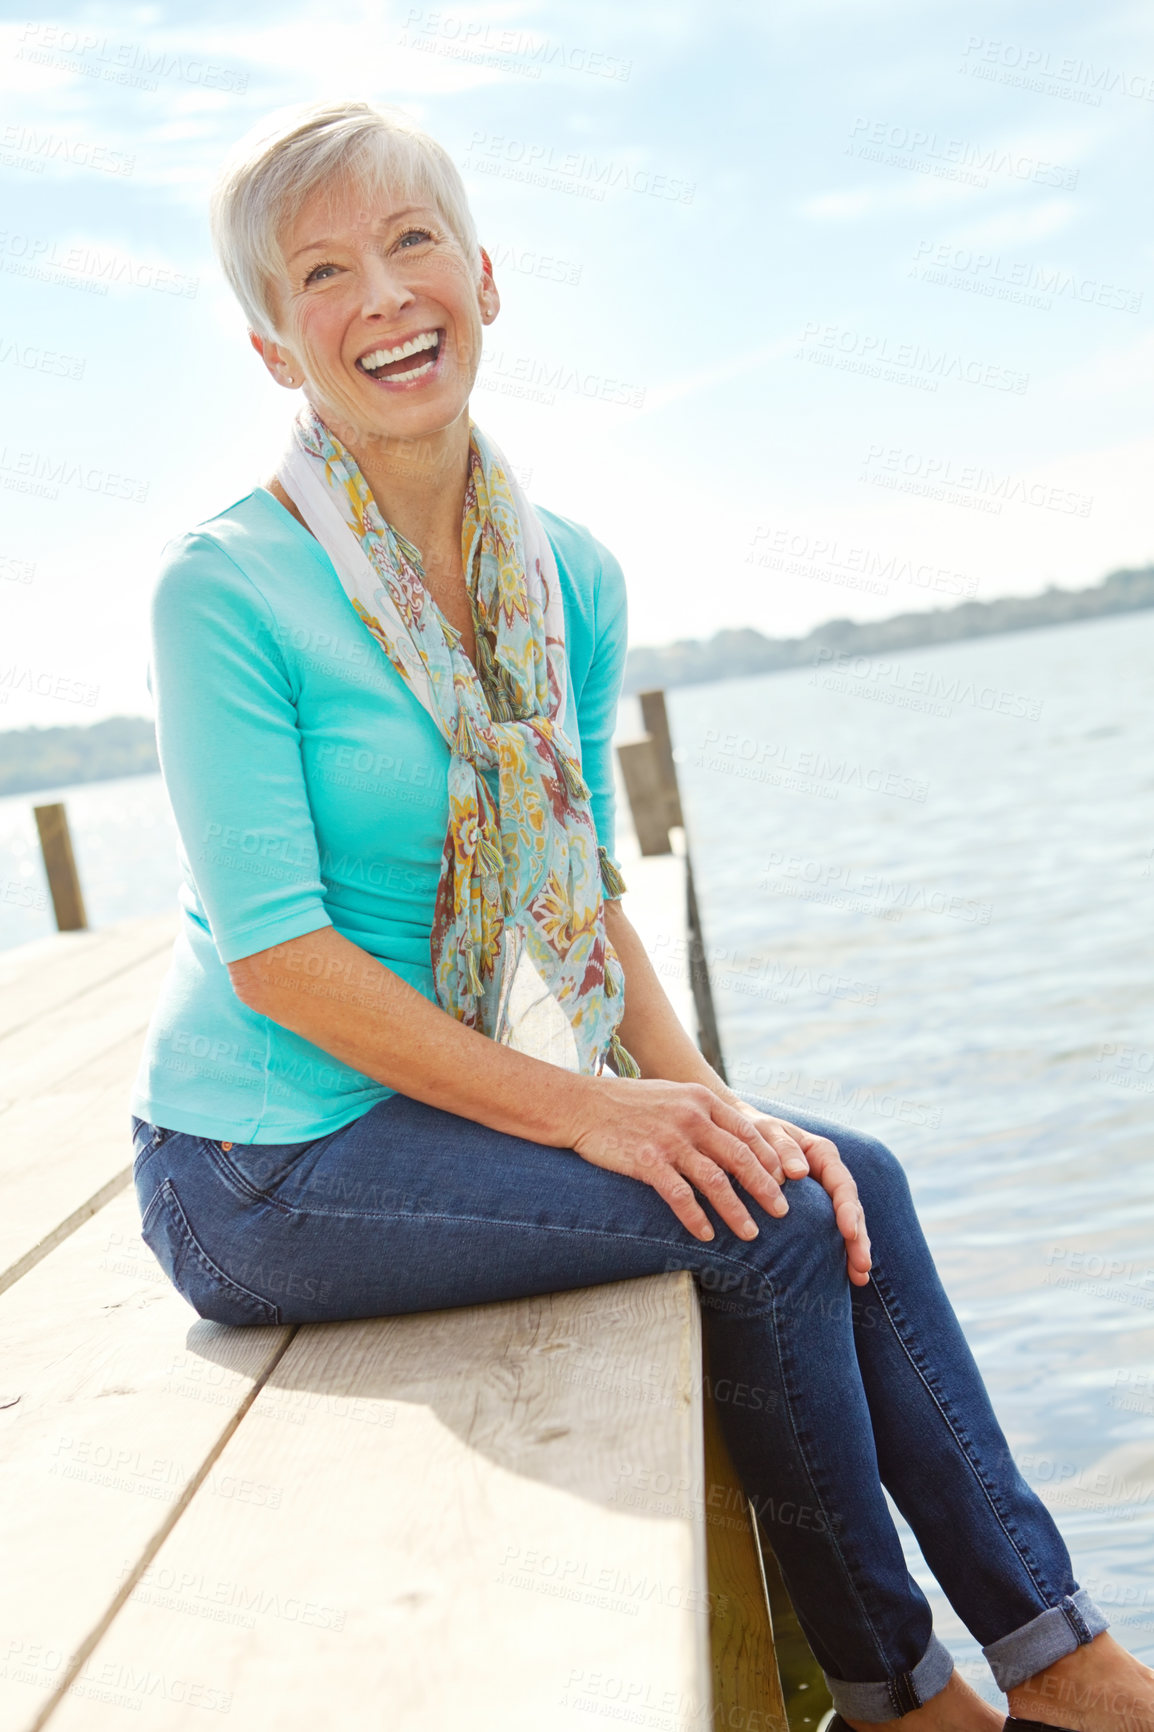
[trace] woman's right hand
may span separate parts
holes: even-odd
[[[579,1127],[570,1146],[591,1164],[633,1177],[655,1189],[690,1233],[703,1242],[715,1238],[713,1228],[695,1193],[699,1192],[740,1238],[749,1240],[757,1236],[758,1228],[730,1180],[735,1179],[770,1215],[783,1216],[789,1209],[780,1181],[809,1172],[805,1159],[774,1149],[748,1115],[731,1106],[704,1085],[652,1079],[620,1078],[605,1073],[589,1081]]]

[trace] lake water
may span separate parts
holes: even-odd
[[[1121,1641],[1154,1662],[1154,725],[1154,612],[670,692],[668,705],[730,1081],[881,1135],[903,1158],[939,1264],[1025,1475],[1053,1505],[1083,1581],[1108,1608]],[[170,908],[176,883],[174,827],[158,777],[141,777],[0,800],[0,948],[52,930],[30,807],[65,794],[92,925]],[[995,1696],[980,1655],[908,1545],[911,1567],[931,1597],[939,1630],[975,1685]],[[624,701],[618,737],[641,732],[636,700]]]
[[[1051,1503],[1084,1584],[1106,1605],[1122,1643],[1154,1660],[1154,641],[1152,613],[668,692],[667,701],[729,1080],[879,1136],[902,1157],[936,1256],[1024,1474]],[[995,1697],[981,1653],[930,1580],[909,1542],[911,1567],[933,1602],[936,1624],[976,1687]],[[623,723],[641,732],[635,703]]]

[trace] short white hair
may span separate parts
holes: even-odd
[[[210,221],[213,242],[221,267],[243,310],[250,328],[263,337],[281,338],[272,291],[274,281],[288,271],[279,239],[313,193],[327,185],[332,192],[349,185],[371,203],[390,189],[436,210],[481,278],[479,246],[463,180],[447,151],[402,112],[360,100],[308,103],[274,111],[237,142],[222,165],[211,194]]]

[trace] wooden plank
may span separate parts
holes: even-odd
[[[128,1096],[142,1041],[136,1032],[77,1072],[66,1085],[13,1104],[0,1119],[0,1293],[14,1282],[130,1182],[133,1161]]]
[[[617,1497],[623,1465],[641,1457],[666,1474],[700,1480],[702,1466],[699,1311],[689,1276],[675,1273],[576,1292],[417,1316],[302,1327],[220,1457],[217,1470],[235,1482],[280,1488],[280,1502],[235,1504],[198,1493],[86,1665],[93,1690],[105,1679],[119,1701],[68,1695],[50,1717],[51,1732],[121,1732],[127,1708],[141,1732],[203,1724],[188,1708],[189,1693],[249,1732],[314,1732],[317,1724],[386,1724],[395,1732],[587,1732],[595,1717],[660,1699],[690,1724],[711,1725],[703,1525],[691,1516],[655,1517],[626,1508]],[[296,1413],[302,1424],[262,1423],[262,1414]]]
[[[63,1680],[69,1654],[85,1651],[196,1488],[210,1504],[234,1511],[243,1496],[260,1494],[217,1476],[212,1466],[255,1389],[292,1335],[292,1327],[233,1329],[200,1320],[170,1284],[141,1240],[135,1196],[120,1196],[0,1299],[0,1553],[6,1561],[0,1579],[0,1724],[9,1732],[31,1729]],[[76,1703],[85,1713],[97,1684],[81,1677]]]
[[[38,831],[45,871],[52,899],[57,927],[61,932],[87,929],[88,921],[64,803],[54,803],[33,808]]]
[[[623,901],[624,911],[637,932],[666,993],[687,1032],[696,1040],[697,1021],[690,978],[689,953],[686,929],[686,864],[681,837],[677,839],[673,853],[642,858],[632,835],[623,830],[619,838],[617,854],[628,889]]]
[[[738,1726],[749,1732],[789,1732],[776,1657],[772,1621],[757,1524],[726,1447],[712,1397],[704,1400],[705,1514],[710,1594],[714,1610],[710,1632],[715,1715],[719,1727]]]
[[[144,1033],[170,960],[168,946],[127,967],[113,978],[98,982],[9,1034],[0,1047],[0,1112],[8,1112],[16,1101],[62,1086],[82,1069],[132,1036]]]
[[[56,934],[0,952],[0,1038],[88,991],[94,984],[111,979],[147,957],[170,951],[177,928],[177,916],[168,914],[121,922],[99,929]]]

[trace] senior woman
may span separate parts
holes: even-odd
[[[994,1732],[1003,1719],[959,1678],[906,1565],[882,1486],[888,1488],[1019,1717],[1096,1732],[1154,1719],[1154,1676],[1112,1641],[1048,1513],[1020,1477],[927,1249],[899,1163],[874,1139],[731,1091],[686,1036],[622,907],[623,879],[615,856],[611,739],[626,650],[626,597],[620,565],[587,528],[527,500],[513,468],[468,411],[484,335],[501,301],[457,171],[443,149],[397,113],[351,101],[283,112],[238,145],[213,193],[213,238],[266,369],[304,397],[275,475],[167,547],[154,598],[151,671],[161,764],[182,840],[181,927],[132,1098],[135,1176],[145,1239],[200,1316],[241,1325],[352,1318],[471,1304],[685,1268],[699,1279],[712,1370],[767,1391],[760,1408],[724,1407],[726,1437],[841,1715],[858,1729],[888,1723],[936,1732]],[[807,1508],[807,1523],[773,1520],[787,1506]]]

